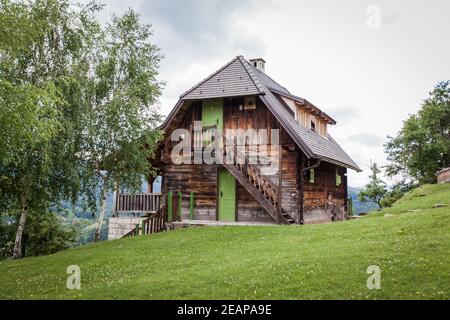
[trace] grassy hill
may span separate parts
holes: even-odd
[[[392,208],[356,220],[324,225],[248,227],[199,227],[89,245],[44,257],[29,258],[18,261],[5,261],[0,263],[0,299],[24,298],[28,299],[127,298],[172,299],[176,298],[253,299],[261,298],[282,299],[450,299],[450,207],[433,208],[436,203],[450,204],[450,184],[444,185],[426,185],[409,193]],[[81,290],[67,290],[66,285],[68,265],[78,265],[81,269]],[[369,275],[366,271],[371,264],[381,267],[381,290],[367,290],[366,282]]]

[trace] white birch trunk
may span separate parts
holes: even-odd
[[[28,212],[28,206],[27,199],[25,195],[21,195],[21,214],[15,240],[12,258],[14,259],[21,258],[22,256],[22,239],[25,225]]]
[[[105,210],[107,194],[108,192],[108,178],[106,177],[102,180],[104,181],[102,191],[100,202],[100,210],[98,218],[94,236],[93,242],[99,241],[100,237],[101,227],[103,222]]]

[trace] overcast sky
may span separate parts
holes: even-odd
[[[310,1],[224,0],[105,0],[105,13],[123,13],[129,6],[139,12],[144,22],[153,24],[154,33],[153,40],[163,51],[165,58],[161,66],[160,79],[167,83],[161,99],[162,113],[166,115],[174,106],[180,94],[238,55],[242,55],[246,58],[263,57],[266,61],[266,73],[293,93],[308,100],[336,119],[337,125],[330,127],[329,132],[365,172],[357,173],[350,170],[349,185],[360,186],[367,182],[368,166],[371,160],[384,164],[385,158],[382,147],[387,135],[395,134],[408,114],[415,113],[437,82],[450,78],[450,0],[411,1],[319,0]]]

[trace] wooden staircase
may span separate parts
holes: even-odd
[[[121,237],[124,238],[132,237],[136,236],[156,233],[173,229],[171,225],[167,223],[166,214],[166,206],[162,207],[159,207],[156,213],[152,214],[147,218],[140,223],[142,224],[136,224],[134,228]]]
[[[284,224],[292,224],[296,221],[281,207],[281,188],[271,180],[269,176],[263,175],[260,168],[255,164],[250,163],[248,156],[239,152],[236,144],[225,137],[219,132],[219,136],[222,136],[223,141],[230,145],[234,151],[232,155],[233,159],[232,164],[227,164],[225,160],[226,158],[226,152],[223,152],[223,165],[236,179],[255,199],[268,213],[277,223]],[[241,160],[245,158],[245,162]]]

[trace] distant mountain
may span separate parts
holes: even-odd
[[[365,203],[358,200],[358,195],[361,190],[361,188],[353,187],[349,186],[348,189],[348,195],[353,201],[354,213],[359,214],[363,212],[368,212],[377,210],[378,208],[377,204],[376,204],[372,202],[365,202]]]

